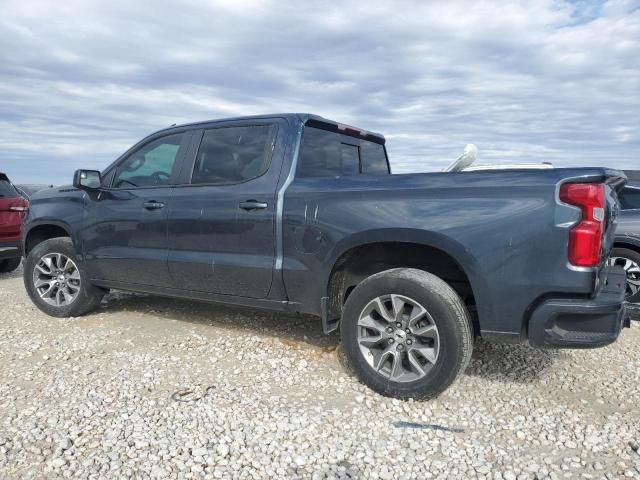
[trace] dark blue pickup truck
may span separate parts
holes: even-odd
[[[325,333],[339,328],[346,355],[362,381],[380,393],[401,398],[430,398],[445,390],[470,361],[474,337],[503,342],[528,341],[532,346],[580,348],[604,346],[614,341],[628,320],[624,299],[625,272],[605,265],[614,241],[618,210],[617,192],[625,183],[624,173],[603,168],[487,171],[391,175],[383,136],[309,114],[284,114],[204,122],[172,127],[153,134],[133,146],[104,171],[79,170],[72,186],[36,193],[32,198],[24,236],[26,289],[37,307],[53,316],[77,316],[94,309],[109,288],[309,314],[320,317]]]

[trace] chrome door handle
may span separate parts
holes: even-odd
[[[265,202],[259,202],[255,200],[250,200],[248,201],[240,202],[238,207],[247,211],[255,210],[260,209],[266,209],[269,205]]]
[[[143,203],[144,208],[148,210],[154,210],[161,209],[165,207],[165,204],[162,202],[150,201]]]

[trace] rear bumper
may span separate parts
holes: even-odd
[[[22,257],[22,246],[21,242],[17,241],[6,242],[4,241],[0,241],[0,260],[11,258]]]
[[[593,348],[600,347],[613,343],[617,338],[623,326],[629,326],[630,313],[624,300],[624,294],[626,277],[621,268],[607,268],[607,282],[598,295],[589,299],[573,299],[553,298],[545,300],[534,311],[530,318],[528,330],[528,340],[531,346],[542,348]]]

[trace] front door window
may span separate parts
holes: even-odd
[[[170,185],[176,174],[177,163],[184,138],[185,133],[179,133],[157,139],[148,143],[139,149],[122,162],[112,184],[113,188],[129,188],[163,186]]]

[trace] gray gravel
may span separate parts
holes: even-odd
[[[322,336],[319,320],[121,293],[109,294],[98,312],[81,318],[53,319],[39,312],[26,297],[19,273],[0,277],[0,478],[369,478],[373,479],[440,478],[532,479],[537,478],[640,478],[640,324],[624,332],[618,344],[594,351],[541,351],[522,346],[503,346],[477,342],[470,368],[441,398],[430,402],[402,402],[379,396],[363,386],[344,368],[336,336]]]

